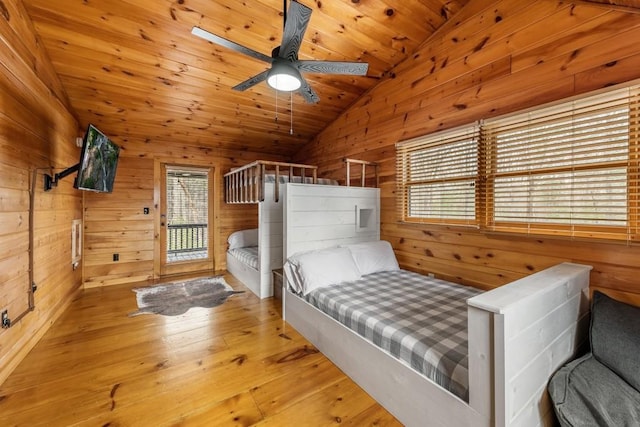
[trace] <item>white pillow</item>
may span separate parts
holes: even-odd
[[[330,248],[300,253],[290,257],[285,265],[286,274],[288,274],[289,283],[296,291],[305,295],[317,288],[349,281],[354,281],[360,279],[361,275],[348,249],[343,247]]]
[[[347,245],[344,247],[348,248],[361,274],[366,275],[383,271],[392,271],[399,270],[399,266],[392,247],[388,241],[381,240]]]
[[[231,234],[228,239],[229,249],[256,246],[258,245],[258,229],[256,228],[254,229],[250,229],[237,231]]]

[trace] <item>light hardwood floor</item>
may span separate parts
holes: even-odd
[[[172,317],[154,315],[126,316],[137,308],[131,285],[88,289],[74,302],[0,388],[0,425],[95,426],[171,426],[184,425],[229,426],[238,425],[281,426],[370,425],[391,426],[400,424],[283,320],[273,299],[260,300],[229,274],[224,277],[235,289],[247,292],[230,297],[222,306],[211,309],[195,308],[180,316]]]

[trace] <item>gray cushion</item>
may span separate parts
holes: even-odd
[[[640,426],[640,394],[608,368],[599,362],[590,354],[569,363],[555,373],[549,384],[548,390],[553,401],[556,414],[562,427],[608,426]]]
[[[593,296],[591,315],[590,337],[591,349],[594,357],[609,368],[638,391],[640,391],[640,308],[617,301],[601,293],[596,291]]]

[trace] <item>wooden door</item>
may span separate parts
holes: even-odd
[[[160,256],[160,276],[214,270],[213,231],[214,170],[210,167],[199,167],[167,164],[163,163],[161,167]]]

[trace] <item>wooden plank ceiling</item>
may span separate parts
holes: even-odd
[[[267,55],[280,43],[283,25],[283,0],[23,0],[61,81],[67,100],[82,126],[93,123],[126,149],[127,143],[184,144],[252,151],[288,158],[313,137],[427,39],[432,33],[461,9],[468,0],[359,0],[300,0],[314,10],[299,53],[300,59],[369,62],[368,75],[361,77],[311,74],[304,75],[321,99],[318,104],[307,104],[298,93],[293,96],[293,135],[290,134],[290,96],[281,92],[279,96],[263,82],[244,92],[232,91],[233,86],[267,69],[268,64],[213,44],[192,35],[191,28],[197,26]]]
[[[308,104],[296,93],[291,104],[288,94],[277,94],[263,82],[244,92],[232,91],[233,86],[267,69],[268,64],[208,42],[190,34],[195,25],[266,55],[280,44],[283,24],[283,0],[23,0],[64,88],[59,96],[68,103],[82,127],[92,122],[126,149],[128,143],[172,144],[257,152],[287,159],[330,123],[359,97],[391,72],[392,68],[409,56],[443,24],[454,17],[469,0],[300,0],[313,10],[299,54],[300,59],[369,62],[368,75],[360,77],[305,73],[305,77],[321,99],[318,104]],[[638,8],[639,0],[589,0],[609,7]]]

